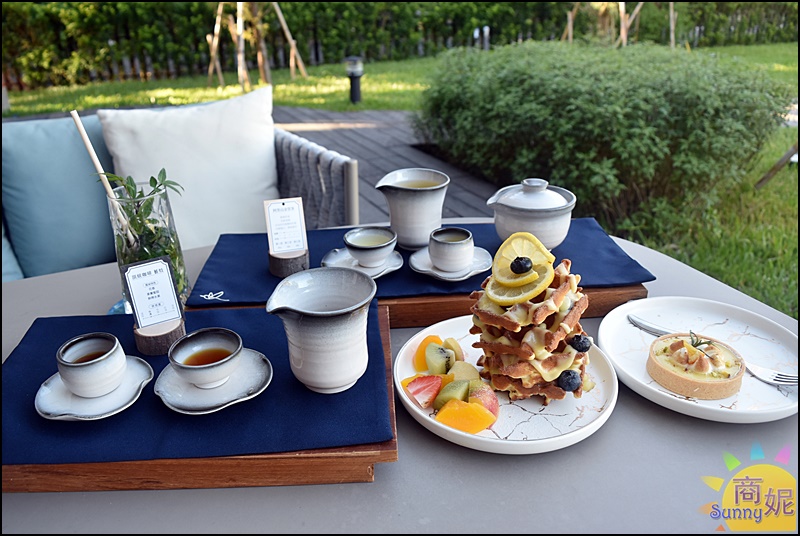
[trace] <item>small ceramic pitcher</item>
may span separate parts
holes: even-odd
[[[283,279],[275,289],[266,304],[267,312],[278,316],[283,322],[287,338],[291,370],[297,379],[312,391],[329,394],[345,391],[354,385],[366,370],[368,362],[367,331],[368,308],[378,288],[372,278],[360,271],[348,268],[334,267],[322,267],[294,273]]]
[[[444,201],[450,178],[445,174],[435,170],[420,168],[409,168],[394,171],[386,175],[374,187],[383,193],[388,203],[391,227],[397,234],[397,244],[402,248],[416,250],[427,246],[431,232],[441,226]]]

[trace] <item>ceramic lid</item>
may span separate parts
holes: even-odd
[[[526,210],[535,210],[564,208],[571,203],[563,195],[548,187],[548,181],[540,178],[525,178],[520,185],[513,185],[502,189],[491,199],[489,203]]]

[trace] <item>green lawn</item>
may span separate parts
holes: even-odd
[[[749,65],[754,68],[765,72],[774,79],[786,83],[793,87],[795,96],[798,94],[798,43],[787,43],[789,44],[713,47],[696,50],[700,53],[710,53],[718,55],[724,61],[739,61]]]
[[[754,168],[737,189],[729,191],[718,208],[723,224],[712,228],[698,224],[691,236],[676,236],[668,243],[654,243],[644,240],[645,244],[680,260],[756,298],[793,317],[798,319],[798,200],[797,167],[785,167],[763,188],[756,190],[752,187],[797,139],[798,133],[795,127],[782,129],[768,144]],[[418,110],[421,92],[428,86],[428,76],[436,67],[435,57],[404,61],[367,64],[361,82],[362,102],[356,106],[349,102],[349,81],[345,75],[343,65],[309,66],[307,79],[297,75],[293,81],[287,69],[273,71],[274,104],[280,106],[297,106],[338,111],[359,109],[382,110]],[[226,85],[218,88],[215,77],[210,88],[206,76],[146,82],[98,83],[80,87],[54,88],[25,92],[10,91],[11,112],[2,114],[22,116],[106,107],[128,107],[184,104],[229,98],[242,93],[234,73],[226,73]],[[743,46],[696,49],[692,53],[714,53],[724,61],[742,62],[792,86],[796,96],[798,91],[797,42],[787,44]],[[250,79],[257,82],[259,76],[253,71]]]
[[[361,109],[376,110],[418,110],[421,92],[428,87],[428,75],[436,66],[436,58],[422,58],[413,60],[384,62],[365,65],[365,72],[360,81],[362,100],[357,106],[349,102],[349,81],[341,64],[307,67],[308,78],[304,78],[297,72],[293,81],[288,69],[271,71],[275,105],[342,111]],[[207,76],[184,77],[173,80],[99,82],[83,86],[57,87],[22,92],[9,91],[11,110],[2,116],[23,116],[95,109],[99,108],[177,105],[211,101],[242,95],[242,89],[238,83],[236,73],[225,73],[225,86],[220,86],[215,75],[209,87]],[[257,71],[252,71],[249,76],[254,86],[260,85]]]

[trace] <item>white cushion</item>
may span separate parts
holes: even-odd
[[[185,188],[182,195],[169,191],[170,202],[182,249],[214,245],[220,234],[267,232],[262,201],[278,198],[271,85],[242,96],[206,104],[135,110],[97,110],[106,144],[113,158],[115,173],[123,177],[131,176],[149,192],[148,180],[164,167],[168,178],[177,182]]]

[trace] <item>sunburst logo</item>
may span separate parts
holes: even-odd
[[[729,472],[736,472],[728,479],[712,476],[703,476],[701,480],[712,489],[718,492],[723,491],[719,501],[709,503],[701,507],[700,511],[715,520],[723,521],[716,530],[744,531],[797,532],[797,489],[796,478],[786,470],[776,465],[761,462],[766,458],[760,443],[753,443],[750,455],[751,465],[742,467],[742,462],[733,455],[723,451],[723,460]],[[792,448],[787,444],[775,457],[773,461],[788,467]]]

